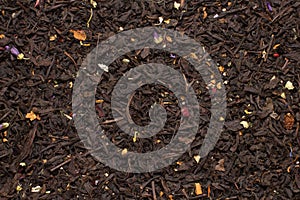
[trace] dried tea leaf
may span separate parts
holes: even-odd
[[[287,130],[291,130],[294,124],[295,120],[291,113],[287,113],[284,117],[284,126]]]
[[[200,183],[195,183],[195,193],[196,195],[200,195],[203,194],[202,188]]]
[[[85,32],[82,30],[70,30],[71,33],[73,33],[74,38],[78,40],[82,41],[86,40],[87,37]]]

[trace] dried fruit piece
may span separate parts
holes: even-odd
[[[293,90],[294,88],[293,83],[291,81],[287,81],[285,85],[285,89],[286,88],[289,90]]]
[[[54,35],[53,35],[49,37],[49,41],[53,41],[56,40],[57,36],[56,34]]]
[[[249,128],[250,125],[249,122],[245,121],[241,121],[240,123],[245,129]]]
[[[26,114],[26,118],[30,119],[30,121],[36,120],[34,119],[40,120],[40,117],[37,115],[32,111],[31,112]]]
[[[287,113],[284,117],[284,126],[287,130],[291,130],[294,124],[294,120],[295,122],[294,118],[291,113]]]
[[[133,142],[135,143],[137,141],[137,137],[139,133],[136,131],[134,133]]]
[[[159,196],[162,197],[164,193],[165,192],[160,191]]]
[[[128,151],[127,148],[124,148],[121,153],[121,155],[126,155]]]
[[[196,195],[200,195],[203,194],[201,184],[199,183],[195,183],[195,193]]]
[[[198,164],[199,162],[201,157],[199,156],[201,155],[196,155],[195,154],[194,159]]]
[[[177,3],[175,0],[174,4],[174,8],[178,10],[179,10],[180,6],[180,3]]]
[[[206,11],[206,7],[203,7],[203,19],[207,18],[208,15]]]
[[[33,193],[37,193],[41,191],[42,187],[40,186],[35,186],[37,187],[32,187],[31,192]]]

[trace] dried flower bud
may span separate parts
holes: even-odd
[[[11,54],[16,55],[14,56],[18,56],[20,53],[18,49],[16,47],[12,46],[10,49]]]
[[[7,128],[9,125],[9,123],[4,123],[0,124],[0,130]]]
[[[269,11],[272,12],[273,10],[271,5],[268,1],[266,4]]]

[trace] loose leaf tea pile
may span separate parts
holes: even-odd
[[[300,113],[300,3],[296,0],[238,1],[178,0],[135,0],[129,1],[111,0],[52,1],[48,0],[1,0],[0,7],[0,199],[149,199],[153,200],[212,199],[300,199],[300,135],[299,131]],[[188,87],[194,88],[199,104],[201,120],[195,140],[183,155],[169,166],[153,172],[132,174],[114,170],[94,158],[79,139],[73,120],[76,116],[72,110],[72,99],[73,85],[79,69],[84,59],[99,43],[120,32],[148,26],[171,29],[194,39],[204,47],[218,67],[223,83],[213,80],[206,85],[201,76],[187,60],[187,56],[199,59],[195,53],[183,56],[170,52],[147,48],[128,52],[108,66],[102,63],[98,66],[103,72],[95,97],[95,112],[107,138],[121,149],[120,156],[127,156],[131,151],[143,153],[162,149],[174,139],[181,120],[189,117],[194,109],[187,104],[180,108],[178,99],[171,90],[160,85],[150,84],[138,88],[132,96],[128,108],[128,114],[137,125],[145,126],[150,123],[149,110],[154,103],[159,104],[166,110],[167,120],[162,130],[156,135],[149,138],[142,138],[142,132],[135,131],[130,135],[124,134],[117,124],[111,113],[111,95],[117,81],[129,70],[142,64],[154,62],[168,65],[184,75]],[[215,147],[206,157],[199,157],[199,150],[207,132],[211,115],[211,97],[224,85],[226,90],[227,116],[216,120],[225,121],[224,129]],[[176,44],[177,39],[154,31],[145,41],[152,41],[158,45]],[[130,35],[132,41],[138,41],[140,35]],[[90,94],[84,92],[78,97],[84,99]],[[117,41],[123,46],[130,41]],[[161,159],[167,159],[169,155],[161,155]]]

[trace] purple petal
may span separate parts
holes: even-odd
[[[6,45],[8,46],[5,46],[5,48],[8,52],[10,50],[10,46]]]
[[[11,54],[16,55],[14,56],[18,56],[20,54],[19,50],[15,47],[13,46],[10,50]]]
[[[174,54],[170,54],[171,59],[172,58],[176,58],[176,56]]]
[[[158,39],[159,37],[158,33],[154,31],[153,35],[154,39]]]
[[[272,7],[270,3],[268,1],[266,4],[269,11],[272,12]]]

